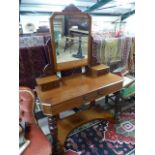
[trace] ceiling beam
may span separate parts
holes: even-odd
[[[20,11],[20,15],[39,15],[37,14],[44,15],[52,15],[52,12],[46,11],[48,12],[42,11]]]
[[[86,10],[83,12],[87,12],[88,13],[95,10],[96,9],[102,6],[111,1],[113,0],[101,0],[97,2],[97,3],[90,7]]]
[[[121,20],[124,20],[130,16],[134,14],[135,14],[135,10],[133,10],[131,11],[126,13],[122,15],[121,16]]]
[[[115,13],[88,13],[95,16],[121,16],[121,14]]]
[[[128,12],[127,12],[123,14],[117,13],[90,13],[91,15],[98,16],[120,16],[122,21],[123,20],[124,20],[135,13],[135,10],[133,10]]]

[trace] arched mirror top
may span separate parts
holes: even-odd
[[[88,13],[84,13],[77,11],[69,10],[71,11],[58,12],[54,12],[50,19],[50,23],[51,37],[52,37],[51,42],[53,48],[54,62],[55,66],[55,70],[58,71],[84,66],[89,65],[90,57],[91,53],[90,52],[90,46],[91,36],[90,38],[91,30],[91,18]]]

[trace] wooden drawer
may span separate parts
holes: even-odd
[[[70,109],[77,107],[79,107],[81,104],[92,101],[96,99],[98,95],[97,96],[97,91],[93,92],[92,92],[88,94],[81,96],[78,97],[67,101],[65,101],[61,103],[55,105],[51,107],[47,106],[49,107],[46,108],[46,104],[44,104],[44,114],[45,112],[47,116],[47,114],[50,115],[54,115],[59,114],[59,113],[64,111]],[[45,110],[45,108],[46,109],[46,113]],[[49,109],[50,107],[50,111]],[[47,110],[48,108],[48,112]]]
[[[83,97],[83,103],[88,102],[95,100],[98,96],[97,91],[96,91],[89,93],[90,94],[83,95],[82,99]]]
[[[83,103],[83,99],[81,95],[80,97],[75,98],[67,101],[65,101],[61,103],[59,103],[51,107],[50,112],[51,115],[55,115],[59,114],[59,113],[64,111],[67,110],[77,107],[78,107]]]
[[[43,102],[44,112],[47,115],[56,115],[63,111],[77,107],[79,107],[81,104],[92,101],[96,99],[109,94],[109,93],[113,93],[119,91],[122,87],[122,82],[120,82],[114,85],[110,85],[105,88],[102,88],[100,89],[87,94],[80,96],[77,97],[60,103],[53,105],[50,106],[49,104],[44,104]]]

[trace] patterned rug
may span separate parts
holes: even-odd
[[[118,124],[114,124],[108,120],[101,119],[97,120],[94,120],[75,129],[69,134],[65,142],[65,152],[69,152],[73,151],[75,153],[73,154],[82,155],[134,155],[135,145],[135,136],[134,138],[135,128],[134,121],[135,117],[134,108],[122,113],[120,119],[120,123]]]

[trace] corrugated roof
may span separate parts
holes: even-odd
[[[55,0],[57,1],[49,0],[21,0],[20,9],[20,13],[31,13],[29,12],[36,13],[50,13],[56,11],[61,11],[68,5],[72,3],[73,4],[81,10],[85,12],[87,12],[93,15],[102,15],[111,16],[123,16],[123,18],[127,18],[129,15],[134,13],[135,7],[135,0]]]

